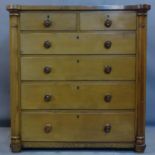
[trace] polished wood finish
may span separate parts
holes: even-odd
[[[6,8],[10,13],[10,27],[11,89],[11,148],[13,152],[18,152],[23,148],[127,148],[134,149],[138,152],[144,152],[145,148],[145,92],[146,88],[145,84],[146,64],[146,42],[147,12],[150,8],[149,4],[123,6],[121,5],[87,6],[32,6],[10,5]]]
[[[87,142],[77,142],[79,143],[75,142],[58,142],[60,143],[51,141],[45,142],[46,141],[41,142],[41,141],[38,142],[34,141],[36,142],[28,141],[30,142],[24,141],[22,141],[22,146],[25,148],[44,148],[51,149],[49,148],[58,149],[67,149],[65,148],[70,149],[89,149],[91,150],[92,148],[97,149],[107,148],[108,149],[113,149],[117,148],[124,149],[132,149],[134,147],[134,143],[132,142],[109,142],[111,143],[103,142],[97,142],[93,143]]]
[[[100,11],[98,12],[84,12],[80,13],[80,29],[83,30],[135,30],[136,28],[136,12],[127,12],[115,11],[111,12],[105,11],[107,12]]]
[[[19,31],[18,27],[19,23],[19,14],[15,12],[12,12],[10,15],[10,54],[10,75],[11,73],[10,80],[11,84],[10,87],[11,91],[12,90],[10,95],[12,105],[11,103],[11,143],[12,151],[15,152],[19,152],[21,149],[21,144],[20,125],[20,113],[21,115],[20,106],[20,69],[19,65],[20,61],[19,56],[20,55],[19,50]]]
[[[76,30],[76,13],[64,12],[54,12],[56,13],[47,12],[41,13],[43,12],[38,13],[34,12],[26,13],[21,13],[20,20],[21,18],[20,25],[20,29],[23,30],[71,30]],[[44,21],[49,19],[51,21],[51,25],[46,27],[44,24]]]
[[[47,141],[64,142],[62,141],[69,142],[109,142],[113,141],[113,142],[117,141],[124,142],[130,142],[134,141],[135,136],[134,131],[134,115],[131,111],[131,113],[86,113],[78,113],[74,112],[70,113],[58,112],[60,113],[50,113],[46,112],[34,113],[29,112],[27,113],[23,112],[25,113],[22,113],[22,122],[23,122],[21,127],[22,129],[22,141]],[[45,131],[44,133],[44,128],[47,124],[51,124],[52,128],[51,132],[46,133]],[[111,123],[111,132],[106,133],[104,129],[107,124],[106,123]],[[94,124],[95,121],[95,126]]]
[[[134,32],[130,32],[120,31],[122,32],[115,31],[111,31],[109,32],[99,32],[101,33],[96,32],[92,33],[93,32],[77,33],[70,33],[66,32],[60,33],[56,32],[52,33],[24,33],[24,31],[21,35],[21,53],[24,54],[135,54],[136,52],[136,33]],[[111,41],[112,44],[110,48],[107,49],[104,44],[108,41]],[[44,43],[47,41],[51,43],[51,47],[47,48],[44,47]]]
[[[135,109],[135,83],[133,82],[46,82],[40,83],[26,82],[28,83],[23,83],[21,89],[22,94],[21,95],[21,103],[22,109]],[[111,95],[111,100],[109,101],[105,100],[106,95]],[[45,95],[47,97],[46,102],[44,99]]]
[[[138,29],[137,34],[137,71],[137,77],[136,81],[137,85],[137,98],[136,96],[137,104],[137,133],[135,149],[138,152],[144,152],[146,146],[145,141],[145,118],[146,94],[146,41],[147,35],[146,37],[147,23],[147,18],[146,13],[140,12],[138,14],[137,21],[137,25]]]
[[[19,11],[54,11],[52,10],[64,11],[68,10],[73,11],[96,11],[100,10],[105,11],[121,11],[119,10],[126,11],[131,11],[148,12],[146,11],[150,10],[151,6],[147,4],[131,5],[103,5],[93,6],[95,5],[91,6],[90,5],[88,6],[77,6],[79,5],[73,6],[64,5],[62,6],[63,5],[56,6],[52,5],[54,6],[41,6],[25,5],[15,5],[11,4],[7,6],[7,10],[10,12],[13,12],[14,10]]]
[[[21,60],[21,80],[135,80],[135,56],[102,56],[93,56],[95,55],[87,56],[79,56],[81,55],[71,56],[62,55],[60,56],[54,56],[50,57],[46,56],[46,57],[42,56],[42,57],[37,56],[33,57],[22,57]],[[107,66],[111,66],[111,72],[109,72],[109,73],[105,71],[107,67]],[[45,69],[47,69],[46,73]]]

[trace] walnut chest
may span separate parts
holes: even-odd
[[[116,6],[32,6],[10,5],[7,8],[10,13],[10,30],[11,76],[11,147],[13,152],[17,152],[24,148],[127,148],[134,149],[139,152],[143,152],[145,148],[145,84],[146,44],[147,12],[151,6],[146,5]]]

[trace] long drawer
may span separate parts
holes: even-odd
[[[22,57],[21,60],[21,79],[24,80],[135,80],[135,57],[133,56],[100,56],[91,55],[89,56],[79,56],[81,55],[75,56],[60,55],[58,56],[48,56]]]
[[[108,32],[95,32],[89,33],[91,32],[83,33],[68,33],[64,32],[64,33],[59,32],[47,33],[21,33],[21,53],[24,54],[135,54],[136,52],[136,33],[132,31],[126,32],[128,31],[118,31],[120,32],[114,31]]]
[[[39,83],[25,82],[27,83],[22,83],[21,92],[21,103],[22,109],[76,109],[134,109],[135,107],[135,82],[43,82]]]
[[[62,112],[57,112],[23,112],[21,118],[21,127],[22,141],[54,141],[77,142],[130,142],[134,141],[135,137],[135,128],[134,113],[130,112],[118,113],[81,113],[74,112],[68,113]]]
[[[25,12],[20,14],[20,29],[23,30],[70,30],[76,30],[76,22],[77,24],[76,17],[76,13],[74,12],[65,11],[63,12]]]
[[[80,29],[83,30],[136,30],[136,12],[132,12],[128,11],[124,12],[120,11],[102,11],[92,12],[86,11],[88,12],[81,12],[80,15]]]

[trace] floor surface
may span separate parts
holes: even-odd
[[[131,150],[132,151],[124,150],[120,150],[122,151],[116,150],[36,150],[38,149],[32,150],[22,150],[22,152],[20,153],[11,153],[9,146],[10,144],[10,128],[0,128],[0,155],[9,155],[13,154],[30,155],[66,155],[102,155],[134,155],[138,154],[141,155],[139,153],[135,153]],[[155,127],[147,127],[146,130],[146,143],[147,145],[146,150],[144,154],[147,155],[155,155]]]

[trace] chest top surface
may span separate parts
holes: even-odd
[[[118,10],[136,11],[146,12],[151,9],[151,6],[147,4],[131,5],[98,5],[94,6],[93,4],[93,6],[89,5],[59,5],[43,6],[39,5],[41,6],[33,5],[15,5],[11,4],[7,6],[7,10],[9,10],[11,12],[16,10],[17,11],[26,11],[37,10],[35,11],[40,10],[46,11],[55,10],[63,10],[80,11],[85,10],[90,11],[88,10],[94,11],[92,10],[96,11],[98,10],[109,11],[117,11],[115,10],[120,11]]]

